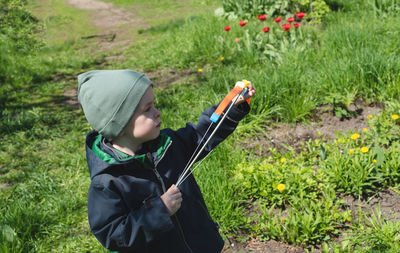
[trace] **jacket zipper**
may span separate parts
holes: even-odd
[[[150,161],[152,165],[153,172],[154,172],[158,180],[161,184],[163,192],[164,193],[166,192],[166,188],[161,176],[160,175],[156,168],[156,164],[155,166],[153,158],[150,152],[146,154],[147,157]]]
[[[163,154],[157,162],[155,164],[153,157],[150,152],[146,154],[151,163],[153,168],[153,172],[154,172],[157,178],[160,182],[164,193],[166,192],[166,188],[161,176],[160,175],[156,168],[156,167],[161,160],[164,156],[167,150],[170,146],[172,143],[172,141],[171,141],[166,148]],[[173,216],[175,219],[178,225],[180,233],[182,237],[186,247],[188,248],[189,252],[193,253],[192,249],[190,247],[186,241],[183,230],[178,219],[176,215],[174,214]]]
[[[162,189],[163,189],[163,193],[164,193],[166,192],[166,188],[164,183],[159,173],[155,167],[153,170],[156,175],[156,176],[161,183]]]

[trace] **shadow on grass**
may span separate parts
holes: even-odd
[[[9,105],[4,108],[7,109],[0,112],[0,135],[9,135],[19,131],[28,131],[38,124],[42,124],[50,126],[57,124],[57,120],[52,116],[56,113],[60,113],[64,112],[69,113],[79,109],[79,104],[71,102],[71,97],[63,95],[55,95],[44,101],[19,104]]]

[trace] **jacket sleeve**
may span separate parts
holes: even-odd
[[[197,125],[195,125],[192,123],[187,123],[185,127],[177,130],[175,133],[179,141],[184,143],[186,152],[189,157],[191,156],[207,131],[211,123],[211,127],[204,139],[203,138],[202,144],[204,144],[207,139],[211,134],[219,122],[215,123],[211,122],[210,118],[213,113],[216,109],[218,105],[214,105],[202,113],[199,118]],[[233,106],[229,113],[214,135],[205,148],[198,160],[203,157],[213,149],[221,142],[227,138],[236,128],[240,120],[242,120],[248,113],[250,109],[249,105],[247,103],[243,103],[238,106]],[[220,119],[222,119],[222,115]]]
[[[106,249],[115,250],[123,252],[127,251],[132,252],[145,252],[146,245],[159,237],[163,233],[172,229],[173,225],[167,210],[159,196],[151,197],[144,201],[139,209],[132,211],[125,205],[118,192],[111,189],[100,184],[91,184],[88,195],[88,213],[90,226],[93,233]]]

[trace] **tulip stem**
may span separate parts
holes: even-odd
[[[313,7],[312,0],[310,0],[310,12],[311,16],[314,16],[312,15],[313,9]],[[312,17],[312,24],[313,22],[314,24],[314,17]]]

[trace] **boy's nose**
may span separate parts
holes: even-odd
[[[159,110],[155,109],[155,118],[156,118],[160,117],[161,113]]]

